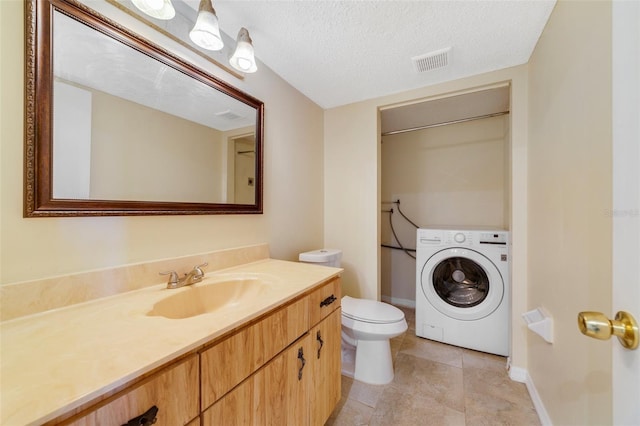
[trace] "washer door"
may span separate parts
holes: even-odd
[[[496,310],[502,301],[504,293],[504,281],[497,267],[485,256],[474,250],[458,248],[448,248],[435,253],[426,261],[421,273],[421,287],[426,298],[433,307],[446,316],[460,320],[476,320],[486,317]]]

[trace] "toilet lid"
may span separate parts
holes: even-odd
[[[360,321],[371,323],[389,323],[398,322],[404,320],[404,313],[399,309],[389,304],[372,300],[353,298],[349,296],[344,296],[341,301],[342,311],[342,315]]]

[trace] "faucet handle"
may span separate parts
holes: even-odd
[[[170,277],[167,284],[169,286],[176,286],[179,282],[179,280],[178,275],[176,271],[168,271],[164,272],[160,272],[159,275],[170,275]]]
[[[200,278],[204,277],[204,272],[201,268],[208,266],[208,262],[205,262],[205,263],[195,266],[194,266],[193,270],[194,274],[194,278]]]

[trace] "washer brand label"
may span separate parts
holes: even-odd
[[[501,257],[501,261],[507,261],[507,256],[506,254],[502,254]]]

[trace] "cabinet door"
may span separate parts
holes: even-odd
[[[313,396],[309,393],[313,377],[313,373],[311,360],[313,355],[311,335],[307,335],[302,339],[287,350],[285,354],[286,358],[287,396],[287,425],[296,425],[305,426],[309,425],[309,399]]]
[[[285,351],[270,362],[262,369],[257,372],[254,377],[253,408],[255,415],[253,424],[258,425],[287,425],[287,410],[288,402],[287,383],[288,379],[287,374],[287,364],[288,352]]]
[[[244,328],[201,353],[202,373],[202,408],[206,409],[272,358],[309,330],[308,297],[304,297],[269,315],[249,326]]]
[[[125,393],[119,397],[75,421],[69,424],[76,426],[109,425],[120,425],[125,424],[130,420],[143,414],[155,405],[158,409],[156,426],[169,426],[184,425],[198,416],[198,373],[199,369],[197,357],[195,355],[167,370],[154,375],[151,379]]]
[[[254,380],[253,408],[255,415],[253,422],[255,426],[268,425],[278,426],[283,425],[309,426],[309,395],[308,391],[312,378],[312,366],[310,359],[312,348],[310,335],[306,335],[288,348],[281,354],[256,373]]]
[[[311,330],[310,335],[313,351],[311,355],[311,363],[313,367],[313,378],[310,393],[312,397],[310,408],[311,426],[321,426],[325,423],[340,400],[341,392],[341,310],[337,309]]]
[[[312,342],[310,335],[306,335],[272,360],[264,367],[251,376],[205,411],[202,416],[202,426],[230,425],[283,426],[289,425],[302,426],[309,425],[308,392],[312,377],[312,365],[309,360],[312,353]]]
[[[204,409],[210,406],[235,386],[239,384],[253,372],[253,327],[248,327],[225,339],[211,348],[201,353],[201,368],[202,372],[201,389],[202,408]]]

